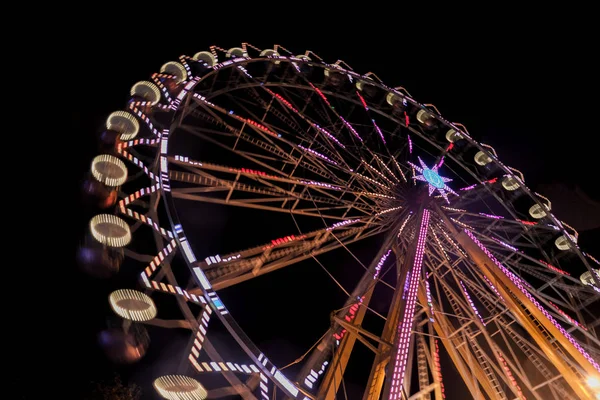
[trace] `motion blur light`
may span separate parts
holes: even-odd
[[[596,389],[600,389],[600,378],[594,377],[590,377],[589,379],[588,377],[587,383],[590,387]]]

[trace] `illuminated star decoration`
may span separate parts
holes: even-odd
[[[418,160],[421,166],[420,167],[410,162],[408,163],[416,170],[422,174],[420,175],[415,175],[414,178],[421,181],[428,183],[429,187],[429,196],[437,189],[440,193],[447,203],[449,203],[446,191],[447,192],[457,195],[459,195],[446,185],[446,182],[452,181],[452,179],[440,176],[437,171],[438,171],[438,165],[436,165],[432,168],[428,168],[419,156]]]

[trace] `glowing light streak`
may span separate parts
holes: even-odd
[[[382,173],[374,167],[368,163],[363,159],[361,159],[361,162],[372,171],[383,179],[387,182],[392,185],[394,185],[394,182],[393,182]]]
[[[435,339],[435,351],[433,359],[434,359],[434,363],[435,369],[434,373],[437,375],[437,379],[440,385],[440,387],[442,394],[442,398],[444,399],[446,398],[445,393],[444,385],[443,385],[441,369],[439,354],[439,348],[438,339]]]
[[[437,227],[442,233],[447,241],[452,244],[455,249],[465,258],[467,258],[467,256],[464,252],[460,247],[440,225],[436,225]]]
[[[436,166],[438,169],[443,165],[445,158],[442,156],[439,162]]]
[[[532,221],[528,221],[517,219],[517,221],[524,225],[532,226],[537,225],[537,223]]]
[[[383,194],[370,192],[360,191],[362,192],[358,192],[362,195],[366,195],[364,196],[371,197],[369,196],[384,198],[395,199],[395,197]]]
[[[154,73],[151,77],[152,81],[156,84],[164,95],[170,106],[172,104],[174,100],[172,98],[169,92],[158,76],[159,74]]]
[[[384,144],[386,144],[386,141],[384,136],[381,130],[377,124],[374,119],[371,119],[372,122],[375,128]]]
[[[389,249],[380,259],[378,263],[375,268],[375,272],[373,278],[374,280],[377,279],[380,273],[381,269],[387,258],[391,252],[391,249]]]
[[[205,257],[205,261],[207,265],[223,263],[230,262],[240,258],[242,254],[233,255],[225,258],[221,258],[218,254],[214,256]]]
[[[549,301],[548,301],[550,305],[554,307],[561,316],[568,322],[575,326],[587,331],[587,328],[576,321],[567,314],[555,304],[553,302]]]
[[[368,111],[369,109],[367,104],[365,100],[358,90],[357,89],[356,93],[360,100],[364,108]]]
[[[263,125],[250,119],[246,118],[245,121],[246,122],[250,125],[274,137],[280,137],[280,135],[279,135]]]
[[[329,101],[326,96],[322,93],[322,91],[310,82],[309,83],[309,84],[318,95],[324,100],[327,105],[331,107],[331,105]]]
[[[432,302],[432,298],[430,290],[430,286],[428,281],[426,278],[425,283],[426,293],[427,301],[428,307],[429,305],[431,315],[430,320],[431,322],[435,322],[433,315],[434,315],[434,311]]]
[[[326,188],[336,190],[342,190],[340,187],[326,183],[321,182],[313,181],[300,180],[299,182],[306,185],[323,187]]]
[[[345,146],[332,134],[325,129],[321,127],[317,124],[313,124],[313,125],[316,129],[324,134],[342,148],[346,149],[345,148]]]
[[[496,219],[503,219],[504,217],[496,215],[489,214],[480,212],[479,215],[489,218]]]
[[[142,169],[149,177],[157,182],[160,182],[160,178],[157,176],[145,166],[145,164],[136,157],[132,156],[129,152],[125,151],[126,146],[123,145],[123,143],[118,143],[115,151]]]
[[[490,287],[501,300],[504,301],[504,299],[502,296],[498,291],[491,281],[484,275],[483,276],[484,279]]]
[[[518,396],[520,400],[526,400],[526,397],[524,396],[522,391],[516,380],[513,375],[507,363],[500,352],[498,350],[497,354],[502,364],[502,366],[504,370],[512,385],[516,388]]]
[[[374,119],[372,118],[371,117],[371,121],[374,127],[375,128],[384,144],[386,144],[386,141],[384,136],[381,130]],[[360,100],[364,108],[368,115],[370,115],[369,112],[369,108],[365,100],[358,90],[357,89],[356,93]]]
[[[401,225],[398,232],[397,237],[400,237],[404,229],[412,215],[412,211],[405,219]]]
[[[438,245],[445,257],[445,259],[449,261],[450,259],[447,253],[443,247],[441,241],[433,229],[432,231],[434,238]]]
[[[271,244],[268,245],[262,248],[264,250],[287,243],[303,239],[307,236],[305,235],[296,236],[294,235],[289,235],[277,239],[271,240]]]
[[[386,209],[377,213],[376,216],[380,216],[384,214],[386,214],[390,212],[398,210],[402,208],[401,206],[397,206],[399,207],[395,207],[387,209]]]
[[[330,159],[324,155],[316,151],[305,147],[301,145],[297,145],[297,147],[318,157],[332,164],[337,165],[338,165],[336,162]]]
[[[459,209],[446,206],[441,206],[441,208],[450,211],[458,212],[460,213],[467,212],[467,210],[463,209]]]
[[[405,176],[396,159],[397,158],[392,157],[392,159],[396,167],[400,173],[404,181],[407,182],[407,178]]]
[[[189,78],[193,78],[191,71],[191,70],[187,61],[188,60],[195,61],[194,59],[188,56],[182,55],[179,58],[180,63],[183,65]]]
[[[450,219],[454,222],[467,229],[473,231],[476,229],[467,224],[463,222],[452,217]]]
[[[398,178],[393,174],[393,173],[387,166],[380,157],[373,153],[372,154],[374,157],[393,178],[396,182],[399,182]]]
[[[517,248],[499,239],[494,237],[491,237],[491,239],[495,241],[505,247],[516,252],[521,252]]]
[[[409,153],[412,154],[413,147],[411,138],[409,137],[411,136],[407,134],[408,143],[409,149]]]
[[[354,223],[360,221],[360,219],[353,219],[351,220],[347,220],[339,222],[334,223],[334,224],[327,228],[326,227],[326,231],[330,231],[339,227]]]
[[[481,185],[481,186],[489,184],[493,184],[497,182],[498,178],[492,178],[492,179],[478,183],[465,187],[459,189],[459,190],[464,191],[472,190],[473,189]]]
[[[177,246],[177,242],[173,238],[151,261],[142,273],[146,275],[147,278],[150,278],[166,257],[170,255],[174,251]]]
[[[358,138],[360,142],[363,142],[363,140],[358,133],[351,125],[350,123],[345,120],[342,116],[338,115],[338,116],[343,123],[354,136]]]
[[[546,266],[547,267],[551,270],[560,274],[570,276],[570,273],[569,273],[550,264],[540,259],[539,262]]]
[[[386,189],[391,190],[389,187],[373,179],[359,173],[356,173],[354,174],[372,183],[380,186]]]
[[[472,309],[477,316],[480,320],[483,326],[487,326],[483,318],[478,311],[467,290],[462,281],[459,281],[460,284],[463,290],[463,292],[466,298]]]
[[[393,368],[390,375],[392,378],[390,392],[388,398],[392,400],[400,399],[402,395],[402,389],[407,366],[408,352],[410,346],[411,332],[415,310],[417,293],[420,273],[422,266],[430,214],[426,208],[423,212],[413,267],[409,278],[407,275],[407,281],[410,279],[404,310],[401,321],[398,327],[398,335],[396,343],[395,356],[389,361],[393,363]]]
[[[583,255],[593,261],[597,264],[600,265],[600,261],[599,261],[589,254],[585,252],[582,252]]]

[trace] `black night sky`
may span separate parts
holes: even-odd
[[[579,230],[581,247],[600,259],[600,193],[598,186],[597,61],[591,26],[576,20],[547,22],[513,15],[497,22],[486,20],[464,26],[462,21],[431,21],[426,18],[427,10],[377,20],[374,11],[345,11],[341,4],[335,13],[315,10],[313,14],[283,17],[294,10],[260,16],[230,15],[196,5],[197,11],[186,11],[182,3],[165,6],[180,11],[159,11],[134,18],[114,12],[95,10],[105,18],[112,18],[119,23],[81,24],[80,31],[87,39],[86,46],[76,49],[81,62],[72,91],[87,93],[84,101],[73,103],[71,128],[79,140],[78,157],[72,166],[76,170],[77,234],[72,243],[74,250],[95,210],[80,204],[82,182],[91,160],[97,152],[97,141],[107,115],[125,105],[130,87],[137,81],[146,79],[164,63],[184,54],[190,55],[216,44],[224,48],[237,46],[244,41],[261,48],[271,48],[275,42],[299,55],[308,48],[330,63],[342,59],[359,73],[373,71],[389,86],[404,86],[418,102],[434,104],[446,119],[464,124],[475,139],[493,146],[504,163],[522,171],[529,187],[551,198],[555,214]],[[239,313],[234,315],[255,341],[268,349],[289,348],[290,355],[282,354],[280,364],[291,362],[311,346],[327,328],[329,311],[341,307],[344,297],[334,287],[319,267],[313,264],[310,277],[300,278],[285,270],[257,285],[267,292],[260,300],[276,299],[280,296],[308,296],[306,303],[286,310],[285,304],[276,302],[272,309],[262,308],[247,317],[243,300],[251,296],[250,289],[242,289],[235,296],[240,298]],[[152,377],[181,362],[173,354],[186,345],[186,335],[167,331],[152,342],[148,359],[130,367],[112,367],[97,347],[96,335],[104,327],[110,311],[106,301],[108,293],[119,286],[119,281],[95,281],[73,267],[73,280],[81,303],[87,304],[87,312],[77,318],[71,332],[78,332],[67,368],[72,376],[74,398],[86,398],[94,381],[105,379],[115,370],[125,378],[139,383],[148,391],[142,398],[154,398],[147,385]],[[298,318],[281,317],[281,327],[266,329],[278,319],[277,314],[300,313],[312,306],[321,308],[320,313],[308,322],[320,326],[311,330],[301,325]],[[576,26],[576,32],[558,28],[567,24]],[[420,21],[408,26],[404,18]],[[342,18],[341,11],[355,16]],[[295,3],[294,8],[303,8],[302,3]]]

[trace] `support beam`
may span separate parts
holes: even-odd
[[[335,316],[341,320],[347,315],[348,309],[351,305],[356,303],[358,298],[362,296],[362,302],[351,325],[360,328],[377,281],[374,277],[378,274],[377,267],[381,259],[390,249],[395,239],[398,226],[394,226],[389,232],[382,245],[357,285],[347,300],[343,309]],[[331,399],[335,397],[357,338],[349,329],[337,349],[325,373],[318,391],[318,398]],[[318,371],[323,363],[331,354],[334,342],[333,334],[340,328],[335,323],[326,334],[303,367],[298,377],[298,383],[303,384],[305,379],[312,370]]]
[[[594,400],[594,395],[589,387],[585,384],[585,379],[595,377],[600,381],[600,373],[592,363],[580,351],[548,318],[511,278],[498,267],[493,259],[464,231],[458,231],[438,206],[437,211],[442,217],[447,227],[456,240],[469,255],[471,259],[480,269],[483,274],[495,285],[514,317],[531,336],[579,397],[583,400]],[[560,354],[563,349],[569,354],[585,373],[586,377],[581,376]]]
[[[484,398],[477,384],[477,380],[481,385],[490,399],[495,399],[495,392],[489,383],[480,365],[476,363],[469,362],[476,358],[469,351],[467,346],[459,346],[460,340],[456,337],[449,339],[454,329],[445,314],[437,313],[433,317],[429,308],[426,308],[427,316],[434,319],[433,326],[436,332],[468,389],[473,399],[480,399]],[[420,286],[418,294],[420,303],[427,304],[427,297],[424,286]],[[432,300],[433,308],[440,309],[435,300]]]
[[[416,303],[416,290],[421,273],[424,247],[429,223],[429,211],[425,209],[420,209],[415,220],[417,232],[415,239],[410,245],[403,263],[397,263],[397,283],[381,338],[386,342],[394,343],[394,349],[380,343],[370,374],[366,389],[362,400],[379,400],[383,388],[385,398],[401,398],[410,344],[414,341],[414,337],[411,333],[414,322],[414,314]],[[408,289],[405,293],[405,281],[408,285]],[[386,368],[388,378],[386,383]],[[393,250],[397,253],[397,247]]]

